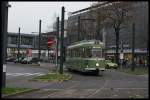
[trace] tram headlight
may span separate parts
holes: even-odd
[[[96,66],[99,66],[99,63],[96,63]]]
[[[88,68],[88,64],[86,67]]]

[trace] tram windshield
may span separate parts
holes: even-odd
[[[70,57],[75,57],[88,58],[93,58],[91,57],[98,58],[103,58],[104,57],[103,50],[100,48],[73,48],[75,49],[70,49],[72,50],[67,51],[67,56]]]
[[[103,57],[103,52],[101,48],[92,48],[91,52],[92,50],[92,57],[104,58]]]
[[[100,48],[89,48],[87,49],[83,48],[84,50],[82,51],[85,51],[81,53],[82,55],[82,57],[89,58],[93,57],[96,58],[103,58],[104,57],[103,50]]]

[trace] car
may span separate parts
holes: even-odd
[[[119,66],[115,63],[108,60],[107,59],[108,63],[107,61],[106,66],[105,68],[108,69],[117,69],[118,67]]]
[[[15,62],[13,61],[17,58],[13,57],[9,57],[5,60],[8,62]]]
[[[31,63],[36,63],[40,60],[38,58],[32,58]]]
[[[19,60],[17,57],[14,61],[14,63],[19,63],[25,58],[23,57],[19,57]]]
[[[30,64],[32,59],[32,57],[26,57],[20,62],[23,64]]]

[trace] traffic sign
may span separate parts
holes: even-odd
[[[51,47],[55,42],[55,40],[51,38],[48,38],[48,43],[47,41],[48,47]]]
[[[122,53],[120,53],[120,59],[124,59],[124,54]]]

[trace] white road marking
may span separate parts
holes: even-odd
[[[45,75],[45,73],[6,73],[6,76],[38,76]]]

